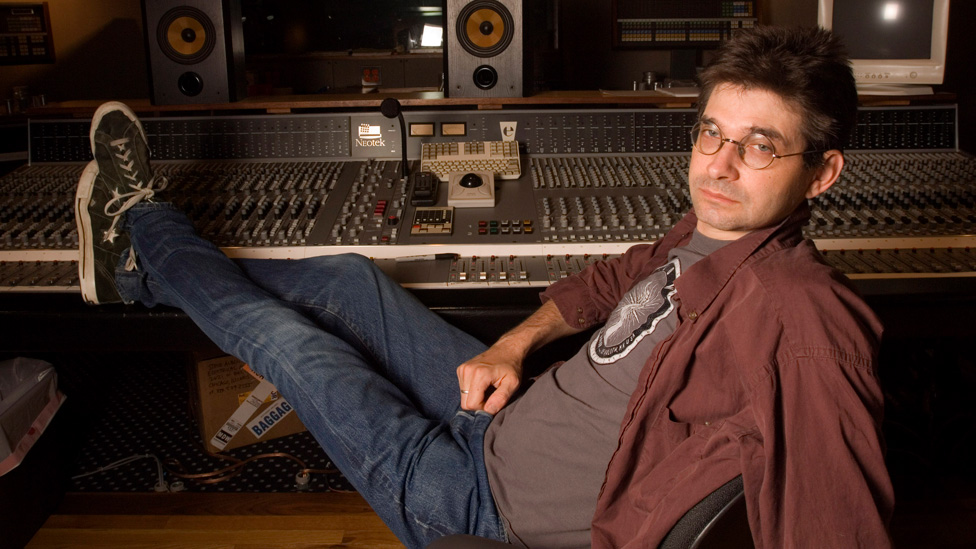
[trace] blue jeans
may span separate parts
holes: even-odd
[[[463,533],[504,540],[506,535],[489,488],[483,457],[483,435],[493,416],[462,411],[455,367],[484,350],[485,344],[448,324],[376,268],[370,260],[354,254],[295,260],[229,260],[216,246],[198,236],[187,218],[167,203],[141,203],[126,213],[126,223],[138,260],[138,269],[127,273],[120,264],[116,279],[122,299],[151,306],[163,304],[180,308],[224,351],[239,358],[272,382],[292,404],[304,424],[343,473],[406,546],[421,547],[446,534]]]

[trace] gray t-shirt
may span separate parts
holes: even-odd
[[[485,461],[496,505],[506,523],[511,542],[528,546],[585,547],[590,546],[590,524],[609,459],[617,445],[620,426],[627,404],[641,371],[657,344],[671,334],[675,327],[674,281],[682,271],[727,242],[706,238],[695,231],[689,245],[670,251],[668,262],[637,283],[624,296],[606,322],[573,358],[539,377],[521,398],[511,403],[498,413],[485,434]]]

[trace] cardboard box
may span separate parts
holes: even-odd
[[[220,452],[275,438],[297,433],[306,430],[289,404],[270,383],[251,371],[245,363],[230,355],[213,358],[197,357],[190,372],[190,393],[191,409],[200,429],[201,436],[207,449],[212,452]]]

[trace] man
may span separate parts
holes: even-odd
[[[645,547],[648,540],[660,540],[685,510],[730,479],[742,474],[751,531],[758,547],[887,547],[886,523],[893,506],[893,493],[882,456],[881,420],[883,397],[875,369],[881,326],[843,278],[824,264],[811,242],[803,240],[800,232],[810,216],[805,202],[835,184],[845,162],[841,150],[853,125],[857,99],[849,69],[841,61],[838,45],[821,32],[783,33],[766,29],[732,41],[701,74],[702,92],[697,138],[688,174],[698,234],[731,242],[696,265],[676,281],[679,325],[646,364],[625,415],[619,446],[610,462],[593,523],[594,546]],[[559,302],[571,306],[613,278],[588,274],[556,291],[578,293]],[[661,249],[636,249],[622,263],[646,270],[663,261]],[[664,249],[687,242],[692,225],[686,217],[658,246]]]
[[[599,546],[655,546],[678,516],[723,482],[743,474],[754,539],[767,546],[887,544],[885,524],[893,502],[882,455],[880,390],[874,370],[880,323],[838,274],[826,267],[799,231],[809,216],[805,201],[829,189],[843,169],[842,145],[853,125],[857,99],[850,70],[835,41],[826,31],[762,29],[737,37],[705,72],[700,122],[695,126],[689,181],[695,208],[658,244],[637,246],[619,259],[602,262],[545,290],[539,310],[488,348],[439,319],[366,260],[353,254],[296,261],[232,260],[195,235],[187,218],[154,196],[166,184],[151,175],[144,132],[127,107],[113,102],[98,109],[92,123],[93,162],[84,170],[76,203],[82,252],[82,292],[88,302],[124,301],[179,306],[223,349],[245,361],[281,389],[326,452],[406,545],[418,548],[448,533],[469,533],[532,547],[579,547],[592,542]],[[509,402],[521,382],[523,359],[543,344],[603,324],[575,357],[537,378],[521,397]]]

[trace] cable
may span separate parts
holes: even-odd
[[[302,491],[310,489],[310,474],[335,474],[340,472],[337,468],[315,469],[308,468],[302,460],[290,454],[279,452],[275,452],[255,455],[245,459],[241,459],[222,454],[206,451],[207,456],[231,462],[228,466],[213,471],[202,473],[188,473],[180,461],[176,459],[167,459],[164,463],[167,472],[174,477],[195,482],[201,484],[212,484],[229,480],[242,473],[247,464],[260,459],[277,458],[277,457],[289,459],[297,463],[300,468],[295,477],[296,483],[296,489]]]
[[[139,460],[152,458],[156,463],[157,469],[157,482],[154,487],[155,491],[159,492],[168,491],[170,487],[167,484],[164,477],[163,465],[159,458],[153,454],[137,454],[114,462],[89,472],[82,473],[71,477],[71,481],[97,474],[117,468]]]
[[[72,476],[70,480],[76,480],[115,469],[143,459],[153,459],[156,463],[157,481],[153,489],[158,492],[170,491],[175,492],[184,490],[183,479],[201,484],[212,484],[229,480],[242,473],[247,465],[256,460],[281,457],[294,461],[300,468],[295,477],[297,491],[310,490],[311,474],[321,474],[328,475],[340,473],[337,468],[311,469],[301,459],[286,453],[276,452],[260,454],[243,459],[206,451],[207,456],[231,462],[228,466],[213,471],[201,473],[189,473],[178,459],[173,458],[162,461],[154,454],[138,454],[121,459],[91,471]],[[167,483],[165,479],[166,474],[182,480]],[[328,486],[330,491],[343,492],[347,491]]]

